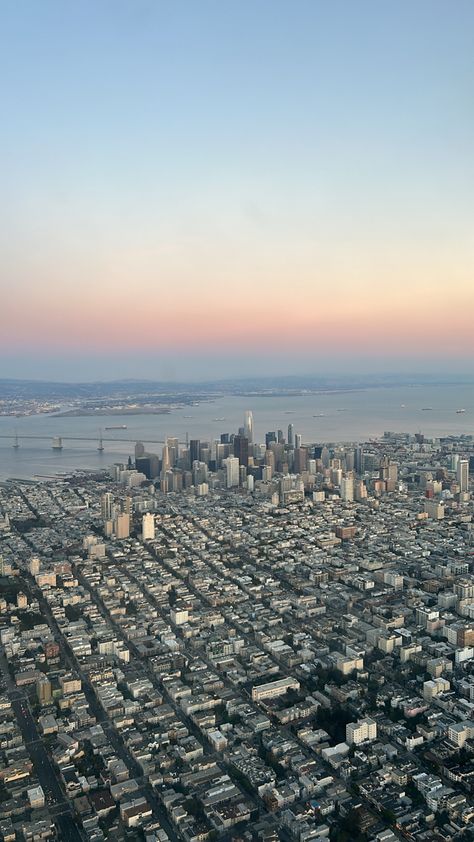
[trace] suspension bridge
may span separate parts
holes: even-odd
[[[35,434],[19,434],[15,433],[9,434],[0,434],[0,439],[11,440],[13,448],[18,449],[23,441],[28,442],[29,440],[50,441],[52,449],[57,450],[62,450],[64,446],[63,442],[96,442],[98,451],[104,451],[104,443],[124,443],[133,444],[137,442],[137,438],[113,437],[105,437],[100,433],[96,436],[55,436]],[[145,444],[157,444],[164,445],[167,440],[159,440],[144,438],[139,440]],[[188,436],[185,441],[180,441],[177,443],[188,446]]]

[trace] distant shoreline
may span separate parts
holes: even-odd
[[[124,416],[147,415],[158,415],[169,414],[174,407],[170,408],[166,407],[140,407],[135,408],[120,408],[114,409],[110,408],[104,409],[85,409],[78,408],[55,414],[54,418],[81,417],[107,417]]]

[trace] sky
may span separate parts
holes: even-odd
[[[145,377],[180,380],[232,376],[344,372],[421,371],[471,371],[474,358],[474,53],[474,3],[470,0],[224,0],[85,0],[74,4],[58,0],[3,0],[0,17],[0,376],[70,380]]]

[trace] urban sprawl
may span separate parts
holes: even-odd
[[[46,482],[7,481],[0,488],[0,840],[145,840],[149,842],[320,840],[381,842],[474,839],[474,512],[469,469],[474,467],[474,436],[435,437],[390,432],[365,444],[304,444],[294,427],[265,434],[265,444],[254,440],[252,412],[246,413],[242,429],[212,442],[168,438],[159,455],[136,443],[134,460],[99,472],[78,471]]]

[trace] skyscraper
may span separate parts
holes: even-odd
[[[288,426],[288,446],[290,447],[294,447],[295,442],[294,437],[294,426],[291,422]]]
[[[253,415],[251,410],[246,410],[244,418],[244,432],[245,436],[250,444],[254,443],[253,442]]]
[[[468,460],[464,459],[460,459],[457,464],[457,480],[459,484],[461,492],[467,492],[469,487],[469,464]]]
[[[249,440],[244,436],[235,436],[233,444],[234,450],[234,454],[238,459],[240,465],[248,466],[248,450]]]
[[[168,445],[169,459],[171,467],[175,467],[177,465],[179,456],[179,442],[177,437],[168,437],[166,443]]]
[[[294,454],[294,469],[295,473],[299,474],[307,470],[308,464],[308,452],[307,448],[299,448],[295,449]]]
[[[142,472],[149,479],[155,479],[159,474],[159,457],[155,454],[148,454],[137,458],[135,463],[137,471]]]
[[[239,486],[240,475],[239,468],[239,461],[237,457],[229,457],[223,461],[223,465],[225,469],[226,473],[226,484],[227,488],[235,487]]]
[[[120,513],[116,518],[114,524],[114,530],[115,534],[118,539],[124,539],[129,537],[130,533],[130,515],[127,513]]]
[[[354,500],[354,480],[353,476],[346,476],[342,477],[340,485],[340,493],[342,501],[351,502]]]
[[[170,464],[169,449],[168,444],[163,445],[162,453],[161,476],[163,477],[170,468]]]
[[[200,461],[200,440],[195,440],[191,439],[189,443],[189,456],[191,465],[196,461]]]
[[[106,493],[102,495],[101,502],[101,516],[102,520],[107,521],[112,520],[114,515],[114,496],[110,493]]]

